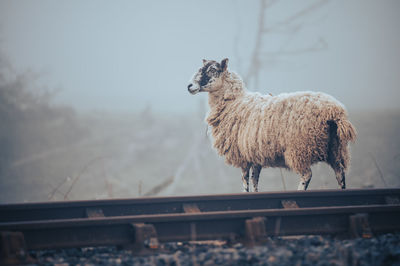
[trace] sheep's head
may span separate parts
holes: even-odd
[[[222,86],[224,73],[227,71],[227,67],[228,59],[226,58],[219,63],[213,60],[203,60],[203,65],[193,77],[189,85],[188,86],[188,90],[191,94],[195,94],[199,92],[212,92],[218,90]]]

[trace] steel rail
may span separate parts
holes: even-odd
[[[361,205],[392,204],[400,203],[400,189],[350,189],[346,190],[329,190],[278,192],[243,193],[233,194],[209,195],[190,196],[125,199],[97,200],[53,202],[14,204],[0,204],[0,222],[26,221],[41,220],[70,219],[93,217],[131,216],[136,215],[181,213],[197,211],[206,212],[237,210],[278,209],[285,207],[285,202],[294,203],[300,208]]]
[[[385,205],[349,206],[329,207],[321,207],[290,209],[271,209],[249,210],[221,211],[202,213],[185,213],[142,215],[117,217],[107,217],[92,219],[70,219],[47,221],[31,221],[9,222],[0,223],[0,231],[7,232],[19,232],[23,234],[27,249],[40,249],[108,245],[128,245],[139,241],[135,226],[146,224],[154,227],[159,242],[176,241],[221,239],[243,239],[246,235],[246,222],[262,217],[261,230],[267,236],[277,236],[315,234],[346,234],[350,231],[352,216],[360,214],[368,216],[361,226],[363,231],[365,226],[371,233],[376,234],[400,230],[400,204]]]

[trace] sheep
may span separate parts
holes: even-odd
[[[228,58],[218,62],[211,60],[203,60],[203,65],[192,78],[187,90],[192,94],[200,92],[208,92],[208,102],[210,109],[206,121],[211,129],[213,144],[219,155],[225,157],[225,163],[242,169],[242,179],[244,192],[249,192],[249,177],[251,169],[251,178],[254,193],[258,191],[258,180],[262,167],[279,167],[294,171],[301,176],[297,190],[307,190],[312,176],[311,165],[320,162],[326,162],[334,171],[340,189],[346,189],[345,175],[350,159],[348,147],[348,141],[355,142],[357,131],[347,118],[347,112],[342,104],[331,96],[321,92],[305,92],[285,93],[275,96],[262,94],[248,91],[239,75],[228,70]]]

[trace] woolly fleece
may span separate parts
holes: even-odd
[[[340,167],[345,170],[348,166],[350,158],[348,150],[348,142],[356,140],[356,131],[353,125],[349,122],[345,108],[341,103],[331,96],[320,92],[308,92],[285,93],[276,96],[266,95],[247,91],[241,78],[234,72],[225,71],[222,76],[222,86],[209,92],[209,104],[211,109],[206,119],[212,129],[213,145],[221,156],[225,157],[226,163],[244,169],[248,163],[261,165],[263,167],[281,167],[293,170],[301,175],[307,174],[312,164],[322,161],[328,162],[333,168]],[[338,130],[332,131],[331,127]]]

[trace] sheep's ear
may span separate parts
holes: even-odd
[[[201,60],[203,61],[203,65],[206,65],[208,61],[205,59]]]
[[[221,67],[222,71],[225,71],[227,68],[228,62],[229,60],[230,59],[226,58],[222,60],[221,63]]]

